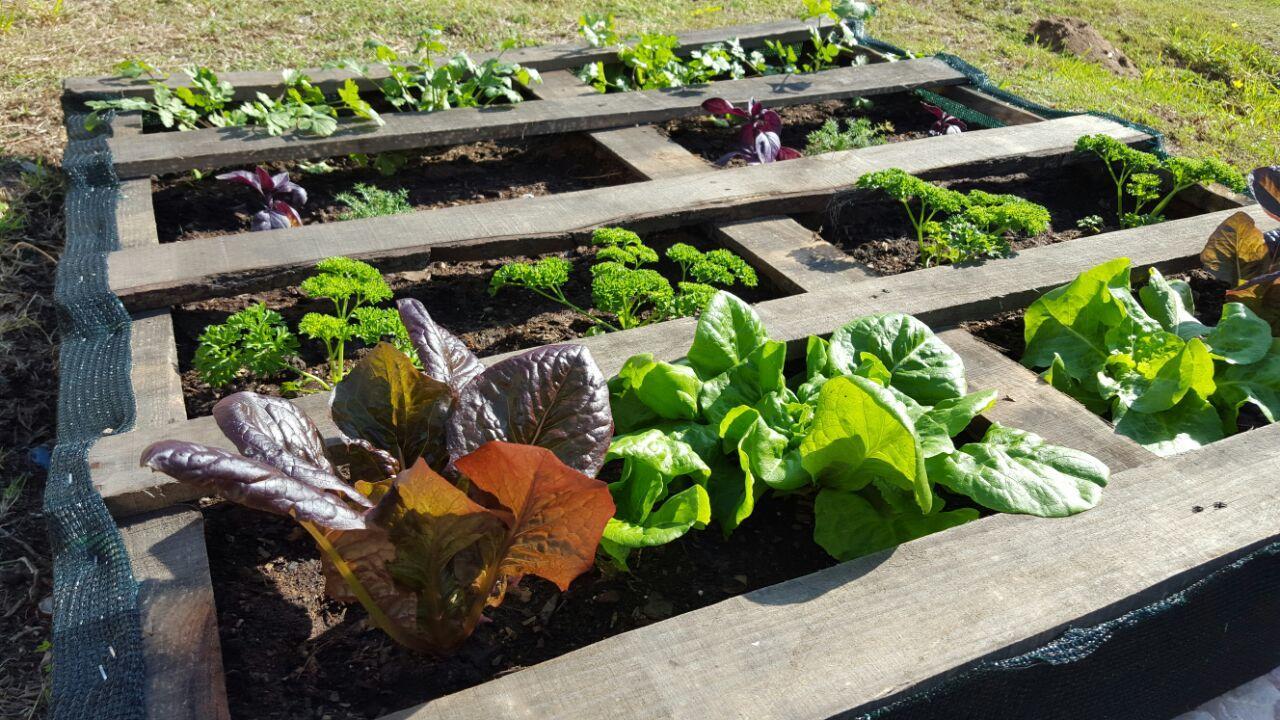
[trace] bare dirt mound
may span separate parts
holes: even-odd
[[[1133,62],[1087,22],[1072,18],[1051,18],[1038,20],[1029,30],[1029,40],[1055,51],[1070,53],[1086,60],[1096,62],[1117,75],[1135,77],[1140,75],[1140,71]]]

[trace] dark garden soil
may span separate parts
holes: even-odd
[[[804,152],[809,134],[819,129],[829,119],[838,119],[841,129],[845,129],[845,120],[866,117],[876,126],[886,122],[893,127],[882,135],[886,142],[899,142],[927,137],[934,118],[922,107],[920,99],[911,92],[870,97],[871,107],[862,110],[850,101],[832,100],[819,103],[776,108],[783,121],[781,136],[783,145]],[[691,152],[713,163],[736,147],[737,127],[725,127],[706,115],[671,120],[657,126],[662,133]],[[728,166],[744,165],[745,161],[735,158]]]
[[[504,605],[486,612],[489,617],[456,655],[439,661],[404,649],[367,624],[365,611],[358,605],[344,606],[326,598],[318,553],[308,535],[289,520],[226,503],[211,505],[204,512],[231,714],[240,720],[323,718],[342,720],[376,717],[448,694],[554,657],[610,636],[836,564],[812,539],[812,500],[801,497],[765,497],[751,516],[727,541],[715,527],[692,533],[671,544],[631,556],[631,574],[593,568],[562,594],[554,585],[530,576],[508,592]]]
[[[979,190],[1017,195],[1047,208],[1051,216],[1050,230],[1033,237],[1019,237],[1010,242],[1014,252],[1076,239],[1093,233],[1077,227],[1078,220],[1095,215],[1103,218],[1102,233],[1119,230],[1114,205],[1114,187],[1099,163],[1085,162],[1066,167],[1032,172],[944,181],[938,184],[960,191]],[[886,276],[919,269],[919,248],[915,232],[901,204],[878,192],[854,191],[835,198],[825,214],[820,217],[800,218],[803,223],[816,226],[823,238],[839,247],[856,260]],[[1171,220],[1202,214],[1205,210],[1175,199],[1164,214]]]
[[[577,135],[481,142],[404,155],[405,164],[389,176],[351,156],[325,161],[334,170],[322,173],[305,173],[297,163],[276,163],[268,166],[272,172],[289,171],[291,179],[308,190],[308,203],[299,210],[304,224],[339,221],[350,208],[335,197],[362,182],[389,191],[408,190],[408,203],[418,210],[559,193],[626,183],[637,179],[623,165],[599,152],[587,138]],[[211,173],[197,180],[191,174],[160,177],[153,181],[155,213],[161,243],[248,232],[251,215],[258,210],[256,194],[249,188],[216,180]]]
[[[487,292],[493,272],[504,263],[535,258],[505,257],[478,261],[436,261],[421,270],[386,275],[396,297],[421,300],[434,319],[463,340],[480,357],[580,338],[592,324],[561,305],[519,288],[506,288],[494,297]],[[190,417],[208,416],[217,400],[241,389],[280,396],[283,381],[294,379],[291,374],[262,380],[241,380],[223,388],[214,388],[201,381],[191,364],[201,334],[207,325],[224,322],[228,316],[260,301],[280,313],[292,329],[307,312],[333,312],[329,302],[302,297],[296,286],[192,303],[174,308],[173,317],[187,412]],[[591,307],[590,266],[595,250],[591,247],[581,247],[566,253],[557,253],[573,262],[573,271],[565,292],[568,299],[581,307]],[[645,242],[661,254],[675,242],[684,242],[706,250],[720,246],[702,234],[684,229],[644,235]],[[324,356],[321,344],[301,337],[302,359],[311,373],[325,376]],[[783,295],[761,275],[757,288],[734,287],[733,292],[752,304]],[[678,267],[664,258],[654,267],[674,283],[680,279]],[[355,341],[356,351],[348,353],[348,363],[355,363],[365,350]]]

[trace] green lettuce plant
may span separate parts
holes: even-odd
[[[1043,368],[1046,381],[1114,422],[1117,431],[1162,456],[1196,448],[1237,432],[1240,409],[1249,403],[1270,423],[1280,417],[1280,342],[1272,338],[1270,325],[1241,303],[1227,302],[1215,327],[1197,321],[1190,287],[1181,280],[1169,280],[1152,268],[1147,284],[1135,293],[1130,281],[1130,259],[1118,258],[1086,271],[1070,283],[1045,294],[1028,308],[1024,319],[1026,348],[1021,362],[1031,368]]]
[[[1169,157],[1162,159],[1151,153],[1141,151],[1131,147],[1110,136],[1100,134],[1080,137],[1077,142],[1076,151],[1093,153],[1101,159],[1114,184],[1117,217],[1122,227],[1134,227],[1162,222],[1164,212],[1170,202],[1181,192],[1197,184],[1217,182],[1237,192],[1245,192],[1245,181],[1241,173],[1216,158],[1203,158]],[[1160,171],[1169,177],[1168,184],[1160,177]]]
[[[672,364],[644,354],[631,357],[608,385],[617,433],[605,459],[622,463],[620,478],[609,485],[618,511],[605,529],[600,547],[622,567],[634,550],[662,544],[714,522],[727,535],[750,518],[757,501],[766,493],[806,493],[815,499],[815,541],[836,558],[847,560],[978,518],[974,506],[946,510],[939,486],[992,510],[1060,518],[1095,506],[1109,475],[1106,466],[1082,452],[1050,445],[1029,433],[993,424],[979,440],[957,446],[953,439],[996,400],[996,391],[967,392],[962,360],[921,322],[904,314],[886,313],[855,318],[827,339],[809,337],[803,373],[790,378],[785,376],[786,344],[771,339],[751,306],[722,291],[703,309],[686,358]]]
[[[718,287],[731,287],[738,284],[753,288],[759,283],[755,271],[740,257],[723,248],[704,252],[682,242],[669,247],[665,256],[681,268],[681,279],[674,287],[662,274],[646,266],[658,262],[660,256],[632,231],[617,227],[595,229],[590,243],[598,248],[591,271],[594,312],[569,301],[564,292],[572,267],[566,259],[552,256],[535,261],[510,263],[498,269],[491,279],[490,294],[494,295],[505,287],[521,287],[567,307],[592,323],[591,333],[625,330],[696,313],[708,302]]]
[[[1047,231],[1051,219],[1047,208],[1010,194],[994,194],[979,190],[962,193],[927,182],[900,169],[892,168],[863,175],[857,181],[856,188],[882,191],[902,204],[915,231],[922,265],[966,262],[988,257],[1005,257],[1010,251],[1009,234],[1035,235]]]

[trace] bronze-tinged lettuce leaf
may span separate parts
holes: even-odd
[[[449,457],[456,459],[494,440],[538,446],[549,449],[568,466],[593,477],[601,467],[613,433],[608,390],[605,379],[586,348],[575,345],[555,345],[539,348],[502,361],[488,368],[465,387],[455,406],[448,430]]]
[[[456,394],[485,368],[476,357],[461,340],[434,322],[420,301],[412,299],[397,300],[397,308],[424,370],[427,375],[450,386]]]
[[[1250,279],[1269,271],[1272,260],[1271,253],[1263,234],[1249,214],[1242,211],[1235,213],[1222,222],[1211,234],[1200,256],[1202,266],[1218,279],[1234,287]]]
[[[1271,325],[1273,335],[1280,335],[1280,272],[1274,272],[1251,279],[1240,287],[1228,291],[1225,298],[1229,302],[1240,302]]]
[[[1280,166],[1260,167],[1253,171],[1249,177],[1249,186],[1255,198],[1264,211],[1271,217],[1280,221]]]
[[[564,592],[573,580],[592,566],[597,546],[606,524],[616,511],[607,485],[569,467],[545,448],[491,441],[474,452],[455,461],[455,465],[476,487],[493,497],[503,508],[508,527],[499,568],[502,583],[494,605],[501,601],[501,591],[524,575],[533,574],[555,583]]]
[[[410,467],[422,456],[434,467],[442,467],[446,460],[444,424],[451,395],[449,386],[418,371],[407,356],[388,343],[380,343],[363,358],[334,389],[331,404],[333,420],[346,435],[366,440],[390,453],[402,467]]]
[[[245,457],[260,461],[277,469],[286,475],[321,490],[334,492],[349,500],[365,507],[372,506],[366,498],[338,478],[325,453],[324,442],[316,426],[288,400],[247,392],[239,392],[224,398],[214,406],[213,415],[220,429]]]
[[[330,439],[326,443],[326,454],[334,466],[342,471],[348,481],[353,484],[359,482],[377,483],[395,477],[402,469],[397,459],[387,452],[362,439],[342,437]]]
[[[232,501],[256,509],[292,517],[301,522],[310,522],[322,527],[342,530],[361,529],[366,526],[363,515],[349,507],[342,499],[307,482],[290,477],[271,465],[226,450],[183,441],[167,440],[151,444],[141,455],[141,464],[212,493],[216,493]]]

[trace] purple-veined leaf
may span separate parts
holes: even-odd
[[[260,194],[263,194],[263,189],[259,181],[257,173],[253,171],[239,170],[226,173],[217,175],[216,174],[215,179],[229,182],[233,184],[241,184],[252,188]]]
[[[484,367],[461,340],[434,322],[421,302],[413,299],[402,299],[397,301],[397,308],[421,363],[427,375],[450,386],[456,394],[461,392],[463,387],[483,371]]]
[[[322,527],[343,530],[364,529],[365,523],[362,514],[352,509],[337,496],[289,476],[271,465],[226,450],[183,441],[165,440],[153,444],[144,450],[140,461],[142,465],[254,509],[292,517],[300,521],[311,522]]]
[[[494,440],[546,447],[570,467],[594,477],[602,465],[613,431],[606,380],[585,347],[574,345],[552,345],[533,350],[490,366],[463,389],[449,426],[448,445],[450,457],[455,460]]]
[[[1266,213],[1275,220],[1280,221],[1280,166],[1268,166],[1255,169],[1248,178],[1248,184],[1255,199]]]
[[[927,103],[921,103],[925,110],[934,116],[935,120],[929,131],[932,136],[943,135],[959,134],[968,130],[967,124],[958,118],[947,113],[940,107]]]
[[[326,455],[335,468],[345,468],[349,482],[381,482],[398,474],[401,470],[398,460],[389,453],[375,446],[367,440],[342,436],[328,441],[325,446]]]
[[[323,439],[314,424],[289,401],[248,392],[239,392],[224,398],[214,406],[213,415],[220,429],[244,456],[270,465],[290,477],[322,491],[335,492],[353,502],[368,507],[372,506],[365,497],[340,480],[326,456]]]
[[[735,107],[727,101],[721,98],[712,98],[703,102],[701,107],[707,112],[717,116],[729,115],[733,115],[741,117],[748,117],[748,114],[744,111]]]

